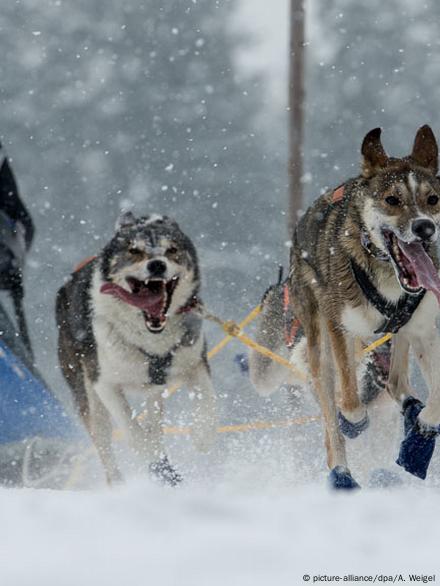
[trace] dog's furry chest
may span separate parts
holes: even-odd
[[[355,303],[347,301],[343,305],[341,313],[341,322],[346,331],[356,336],[367,338],[373,335],[378,328],[383,324],[385,317],[359,289]],[[386,300],[396,304],[402,292],[393,275],[382,274],[378,275],[378,279],[375,284],[378,293]]]
[[[104,321],[98,318],[94,320],[94,328],[100,375],[123,387],[137,390],[147,385],[168,385],[186,378],[187,370],[195,367],[201,359],[203,347],[202,337],[196,333],[192,338],[190,330],[184,331],[175,339],[167,331],[155,336],[158,340],[153,343],[152,336],[144,333],[143,338],[137,330],[128,333],[115,324],[109,321]]]

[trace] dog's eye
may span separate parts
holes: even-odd
[[[169,255],[173,255],[177,254],[178,250],[177,247],[173,246],[172,246],[168,248],[166,252]]]
[[[438,203],[439,199],[440,198],[436,195],[432,194],[427,199],[428,206],[429,205],[434,206]]]
[[[400,203],[400,199],[395,196],[389,196],[385,198],[385,201],[388,205],[393,206],[398,206]]]
[[[133,256],[138,256],[142,255],[142,251],[136,248],[129,248],[128,253]]]

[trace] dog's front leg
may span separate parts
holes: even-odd
[[[193,418],[192,437],[197,449],[203,452],[207,452],[216,440],[218,420],[217,413],[215,392],[212,384],[208,365],[203,359],[195,368],[188,372],[185,381],[192,394],[193,408],[194,417]]]
[[[333,321],[328,321],[328,329],[332,351],[339,379],[340,401],[339,424],[342,432],[348,437],[353,439],[368,427],[369,420],[365,406],[361,403],[358,392],[355,361],[354,356],[354,343],[350,343],[345,333]]]
[[[397,463],[410,473],[422,479],[426,477],[427,472],[435,446],[436,437],[440,430],[440,371],[439,367],[440,347],[440,340],[438,332],[434,330],[423,337],[417,336],[411,337],[411,343],[417,360],[429,389],[428,399],[425,407],[417,398],[409,396],[403,401],[402,408],[404,417],[405,437],[401,445]]]
[[[334,376],[334,368],[329,336],[325,322],[311,312],[303,322],[306,336],[310,370],[323,417],[326,442],[328,466],[331,468],[330,479],[331,486],[337,489],[353,489],[359,487],[347,467],[345,444],[344,439],[339,429],[336,408]]]
[[[122,476],[117,464],[112,445],[112,427],[110,414],[92,388],[88,385],[87,390],[89,401],[89,412],[86,418],[86,426],[94,443],[105,472],[107,483],[110,485],[116,484],[122,480]]]
[[[111,415],[113,419],[124,435],[127,439],[130,446],[133,449],[140,461],[142,468],[148,469],[148,467],[155,457],[154,448],[148,440],[148,434],[142,427],[136,418],[133,418],[132,410],[120,387],[106,380],[100,379],[95,385],[95,391],[102,402]]]
[[[144,434],[144,440],[148,443],[150,451],[153,455],[153,460],[149,466],[149,470],[156,479],[170,486],[176,486],[182,481],[182,477],[171,464],[167,456],[163,440],[163,395],[164,389],[162,386],[144,385],[146,409],[143,413],[141,417]]]

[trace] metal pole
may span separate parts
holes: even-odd
[[[289,178],[289,198],[288,223],[289,235],[291,235],[298,219],[298,213],[302,210],[303,202],[303,190],[302,186],[303,164],[303,113],[304,91],[304,0],[290,0],[290,24],[289,71],[289,160],[288,164]]]

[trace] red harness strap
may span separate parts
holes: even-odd
[[[84,259],[75,266],[73,272],[75,273],[79,271],[90,263],[98,257],[95,254],[94,256],[90,256]]]
[[[301,326],[300,320],[298,318],[294,318],[290,301],[290,294],[289,289],[287,281],[283,286],[283,301],[284,323],[284,338],[286,347],[291,348],[294,346],[298,332]]]
[[[332,203],[336,203],[340,201],[344,198],[345,185],[343,184],[342,184],[333,191],[332,198]]]

